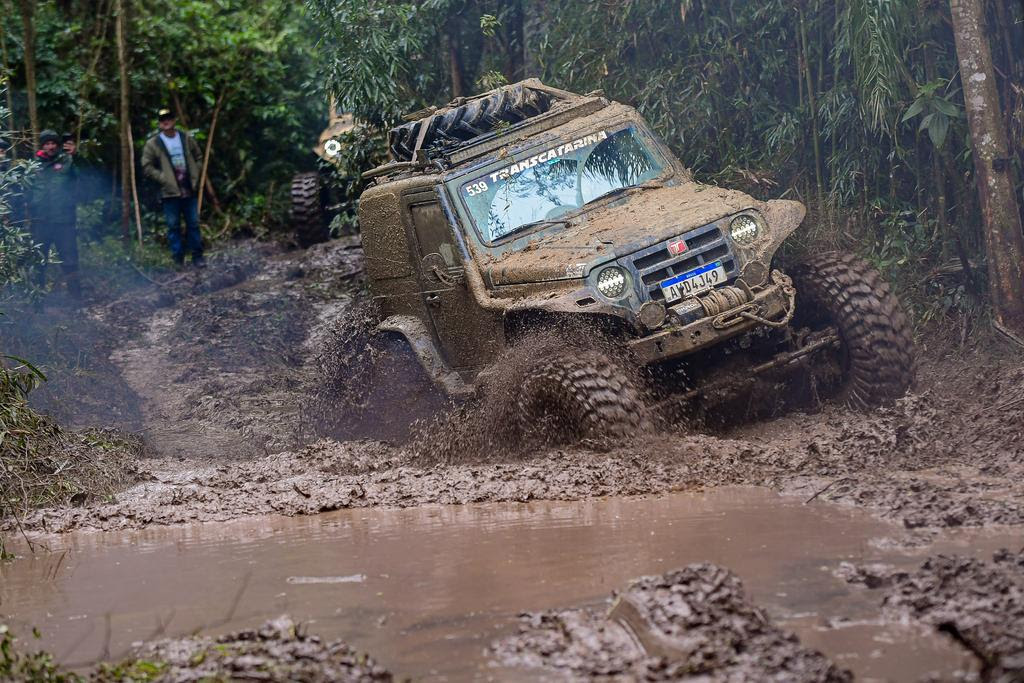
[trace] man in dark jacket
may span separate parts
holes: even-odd
[[[39,286],[45,286],[47,264],[51,246],[55,248],[61,261],[61,268],[69,293],[76,298],[80,295],[76,219],[77,197],[77,173],[72,159],[77,147],[73,141],[65,141],[61,150],[60,137],[54,130],[44,130],[40,135],[40,148],[33,157],[39,166],[29,179],[26,195],[27,217],[30,221],[32,237],[40,244],[44,259],[39,275]]]
[[[174,261],[179,265],[183,264],[186,250],[191,253],[193,265],[202,268],[205,264],[197,207],[197,197],[199,189],[199,146],[187,132],[176,130],[174,116],[167,108],[158,112],[159,130],[148,139],[143,149],[142,166],[145,175],[159,185],[168,233],[168,240]],[[180,224],[183,217],[186,227],[184,244],[181,237]]]

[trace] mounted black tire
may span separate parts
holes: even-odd
[[[501,88],[491,94],[471,100],[463,105],[443,110],[436,114],[395,127],[389,132],[389,148],[396,161],[412,161],[417,142],[423,134],[422,148],[460,143],[493,131],[498,125],[516,123],[548,111],[550,107],[550,97],[544,92],[517,84]]]
[[[318,172],[305,172],[297,174],[293,177],[291,188],[291,221],[297,243],[304,248],[325,241],[329,238],[329,227],[325,201],[325,195]]]
[[[897,298],[879,272],[864,260],[847,253],[829,252],[814,257],[799,265],[792,273],[797,290],[795,326],[817,329],[835,325],[841,338],[841,346],[834,359],[838,366],[838,378],[831,388],[832,398],[858,408],[867,408],[890,403],[905,394],[914,382],[916,362],[911,326]]]
[[[617,363],[597,350],[560,353],[543,361],[525,373],[516,404],[517,421],[521,430],[528,434],[541,434],[548,443],[566,443],[578,440],[597,441],[620,440],[638,433],[646,426],[646,409],[636,384]]]

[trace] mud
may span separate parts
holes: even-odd
[[[881,605],[888,616],[895,620],[920,622],[947,636],[978,658],[983,681],[1018,681],[1024,678],[1024,551],[1012,552],[1004,549],[994,554],[991,561],[961,556],[940,555],[928,558],[917,570],[902,571],[883,566],[847,566],[841,574],[852,583],[862,583],[871,589],[885,589]]]
[[[135,660],[149,663],[159,670],[157,677],[145,679],[167,683],[184,683],[188,681],[223,680],[284,680],[305,683],[327,683],[337,681],[347,683],[364,683],[393,680],[389,672],[369,656],[359,653],[341,641],[324,642],[288,617],[282,616],[253,629],[230,633],[216,638],[198,637],[159,640],[140,648]],[[139,664],[131,661],[121,666],[129,672]]]
[[[498,440],[472,442],[468,453],[452,447],[452,439],[422,440],[411,448],[370,441],[320,441],[302,448],[249,459],[212,462],[207,458],[142,461],[143,482],[122,492],[102,506],[43,510],[25,520],[32,529],[60,531],[86,527],[112,529],[207,520],[223,520],[250,514],[309,514],[346,507],[393,506],[491,501],[572,500],[601,495],[633,495],[697,489],[730,484],[761,484],[804,498],[868,508],[911,529],[1024,523],[1024,447],[1018,433],[1024,423],[1024,403],[1015,403],[1024,371],[1019,363],[982,356],[987,367],[979,373],[976,359],[932,365],[921,393],[903,399],[894,407],[864,415],[829,405],[816,414],[796,414],[718,434],[661,431],[599,453],[582,445],[529,452]],[[220,420],[245,406],[269,400],[266,394],[256,393],[214,412]]]
[[[559,674],[550,668],[495,667],[490,644],[517,636],[520,613],[604,612],[609,592],[629,585],[635,577],[672,574],[674,569],[710,562],[729,569],[745,586],[746,608],[760,610],[776,627],[799,637],[803,650],[819,650],[831,662],[865,680],[917,680],[924,676],[974,675],[979,669],[973,656],[930,627],[881,618],[881,593],[850,584],[836,575],[840,563],[880,565],[912,572],[925,554],[882,541],[902,535],[902,527],[862,510],[780,496],[762,488],[727,487],[705,492],[629,498],[593,498],[577,502],[498,503],[343,510],[309,517],[250,517],[221,524],[162,526],[108,533],[78,533],[41,537],[34,555],[17,538],[11,549],[21,557],[0,567],[0,612],[19,634],[36,625],[44,635],[41,644],[65,664],[86,668],[98,659],[119,660],[139,641],[201,633],[212,637],[256,626],[285,612],[325,640],[338,639],[373,656],[396,675],[455,680],[550,680]],[[1012,529],[942,531],[929,551],[985,558],[1016,539]],[[695,613],[718,608],[689,592]],[[765,634],[742,625],[735,633],[759,639]]]
[[[496,658],[508,665],[553,668],[581,677],[623,676],[642,680],[676,680],[692,676],[706,676],[710,680],[762,680],[770,678],[793,681],[852,682],[853,674],[832,664],[821,653],[804,649],[796,637],[779,629],[765,613],[750,602],[739,579],[728,570],[705,562],[664,574],[638,579],[612,598],[612,608],[608,614],[595,610],[573,610],[531,614],[524,617],[518,635],[498,642],[493,648]]]
[[[29,530],[114,529],[271,513],[306,514],[346,507],[550,499],[573,500],[592,496],[649,494],[736,484],[764,485],[801,497],[867,508],[915,530],[1024,522],[1024,359],[998,338],[978,337],[977,346],[946,358],[922,339],[919,388],[894,406],[866,414],[827,404],[806,412],[770,417],[776,394],[752,393],[744,399],[768,419],[716,421],[732,427],[673,422],[619,444],[544,446],[525,434],[499,428],[515,387],[514,373],[499,374],[481,400],[429,417],[441,404],[424,410],[409,357],[391,368],[388,381],[365,381],[348,352],[355,341],[350,322],[372,318],[361,298],[362,258],[357,239],[349,237],[295,253],[245,242],[214,256],[207,271],[157,275],[93,298],[81,314],[48,308],[43,316],[5,316],[5,342],[21,353],[36,350],[54,385],[39,395],[39,405],[77,425],[105,420],[142,433],[150,458],[140,463],[140,482],[108,499],[81,507],[43,510],[27,520]],[[366,388],[389,394],[368,411],[370,430],[345,430],[344,418],[366,404]],[[54,318],[67,344],[39,333]],[[403,443],[416,419],[411,443]]]

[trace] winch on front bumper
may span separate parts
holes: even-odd
[[[719,287],[697,297],[686,299],[666,310],[666,325],[653,334],[628,341],[628,346],[638,360],[646,364],[667,360],[697,351],[762,325],[770,327],[783,327],[789,324],[795,311],[795,289],[791,279],[776,269],[771,274],[769,282],[759,287],[751,287],[738,280],[738,286]]]

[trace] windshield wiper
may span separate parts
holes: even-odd
[[[649,184],[633,185],[616,188],[608,191],[586,202],[584,206],[592,204],[602,199],[603,199],[621,194],[631,190],[646,189],[653,189],[663,187],[663,185],[659,183],[657,184]]]
[[[544,219],[521,225],[511,232],[518,232],[530,228],[545,225],[563,225],[568,226],[571,221],[564,219]]]

